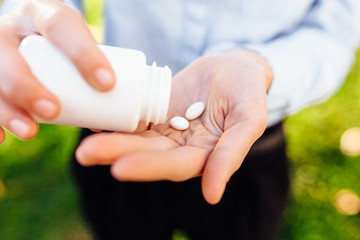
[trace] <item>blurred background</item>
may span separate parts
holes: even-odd
[[[299,239],[303,240],[360,239],[360,183],[360,51],[357,52],[357,59],[342,88],[329,100],[321,104],[307,108],[285,120],[285,129],[288,142],[287,150],[291,163],[292,189],[291,197],[280,234],[279,240]],[[35,139],[25,142],[17,139],[7,132],[7,139],[0,147],[0,239],[9,240],[54,240],[58,239],[87,240],[93,239],[81,215],[79,203],[72,181],[69,166],[69,161],[77,141],[79,129],[70,127],[41,125],[40,132]],[[98,40],[102,42],[101,0],[87,0],[85,4],[86,18],[92,31]],[[180,231],[176,231],[173,236],[173,240],[184,240],[189,239]]]

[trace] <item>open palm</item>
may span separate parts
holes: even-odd
[[[226,185],[231,176],[240,166],[244,158],[252,145],[261,135],[265,129],[267,124],[266,101],[266,94],[272,78],[271,71],[265,61],[254,53],[241,50],[237,50],[221,55],[204,57],[199,59],[177,74],[173,80],[171,99],[168,115],[168,119],[177,116],[184,116],[187,108],[194,102],[201,101],[205,103],[205,112],[198,118],[191,121],[188,129],[181,132],[170,127],[169,122],[147,128],[141,125],[136,132],[131,134],[119,133],[103,133],[95,134],[85,139],[80,145],[77,151],[77,159],[83,165],[87,166],[100,164],[112,165],[111,172],[116,179],[130,181],[155,181],[160,180],[183,181],[197,176],[202,175],[202,188],[205,199],[210,203],[215,204],[220,200]]]

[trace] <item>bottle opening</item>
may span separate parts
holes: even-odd
[[[162,67],[157,66],[156,62],[153,62],[152,66],[146,66],[146,73],[147,79],[146,86],[143,87],[144,93],[142,119],[147,126],[151,122],[155,124],[165,123],[170,100],[171,89],[172,73],[168,66]]]

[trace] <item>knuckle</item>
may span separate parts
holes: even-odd
[[[77,46],[73,48],[71,52],[69,52],[69,57],[73,60],[76,65],[81,65],[85,64],[86,61],[84,61],[84,56],[88,56],[90,55],[92,50],[91,49],[87,44],[80,45],[78,44]],[[85,66],[89,66],[89,62],[88,64],[87,62]],[[91,56],[90,58],[86,58],[89,59],[93,59]]]
[[[76,22],[80,21],[85,22],[84,18],[83,17],[79,11],[74,8],[67,5],[65,3],[59,2],[58,4],[52,5],[49,4],[49,10],[48,10],[46,15],[43,15],[43,23],[44,31],[47,33],[51,32],[58,28],[63,26],[64,23],[69,22]]]
[[[11,81],[3,81],[0,87],[1,94],[7,99],[12,100],[14,100],[16,96],[19,92],[21,88],[21,84],[17,77],[15,76],[12,77],[13,80]]]
[[[45,17],[44,15],[43,23],[44,31],[47,33],[49,33],[53,31],[60,26],[61,26],[63,21],[68,17],[68,14],[63,7],[57,7],[48,12],[48,13]]]
[[[14,106],[13,106],[3,99],[2,99],[0,95],[0,125],[5,126],[6,126],[9,124],[9,120],[17,114],[15,114],[16,112]]]
[[[11,81],[6,81],[0,85],[0,93],[3,98],[9,103],[11,103],[21,108],[23,108],[28,109],[29,107],[32,103],[34,99],[34,95],[32,95],[34,89],[29,88],[25,82],[17,75],[13,77]]]
[[[65,4],[64,3],[64,8],[76,18],[80,21],[83,21],[84,23],[86,22],[84,18],[84,17],[80,11],[72,7],[68,6]]]
[[[25,15],[29,14],[33,9],[34,8],[34,4],[36,4],[35,0],[30,0],[32,1],[27,1],[22,4],[20,8],[21,12]]]

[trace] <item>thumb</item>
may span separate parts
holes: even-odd
[[[202,191],[206,201],[211,204],[216,204],[220,201],[225,189],[226,185],[230,178],[239,168],[252,145],[263,133],[266,127],[267,121],[266,114],[265,117],[258,117],[255,119],[249,119],[245,121],[241,121],[236,123],[225,130],[207,161],[203,172],[202,181]],[[238,119],[239,113],[233,113],[230,118],[234,119]]]

